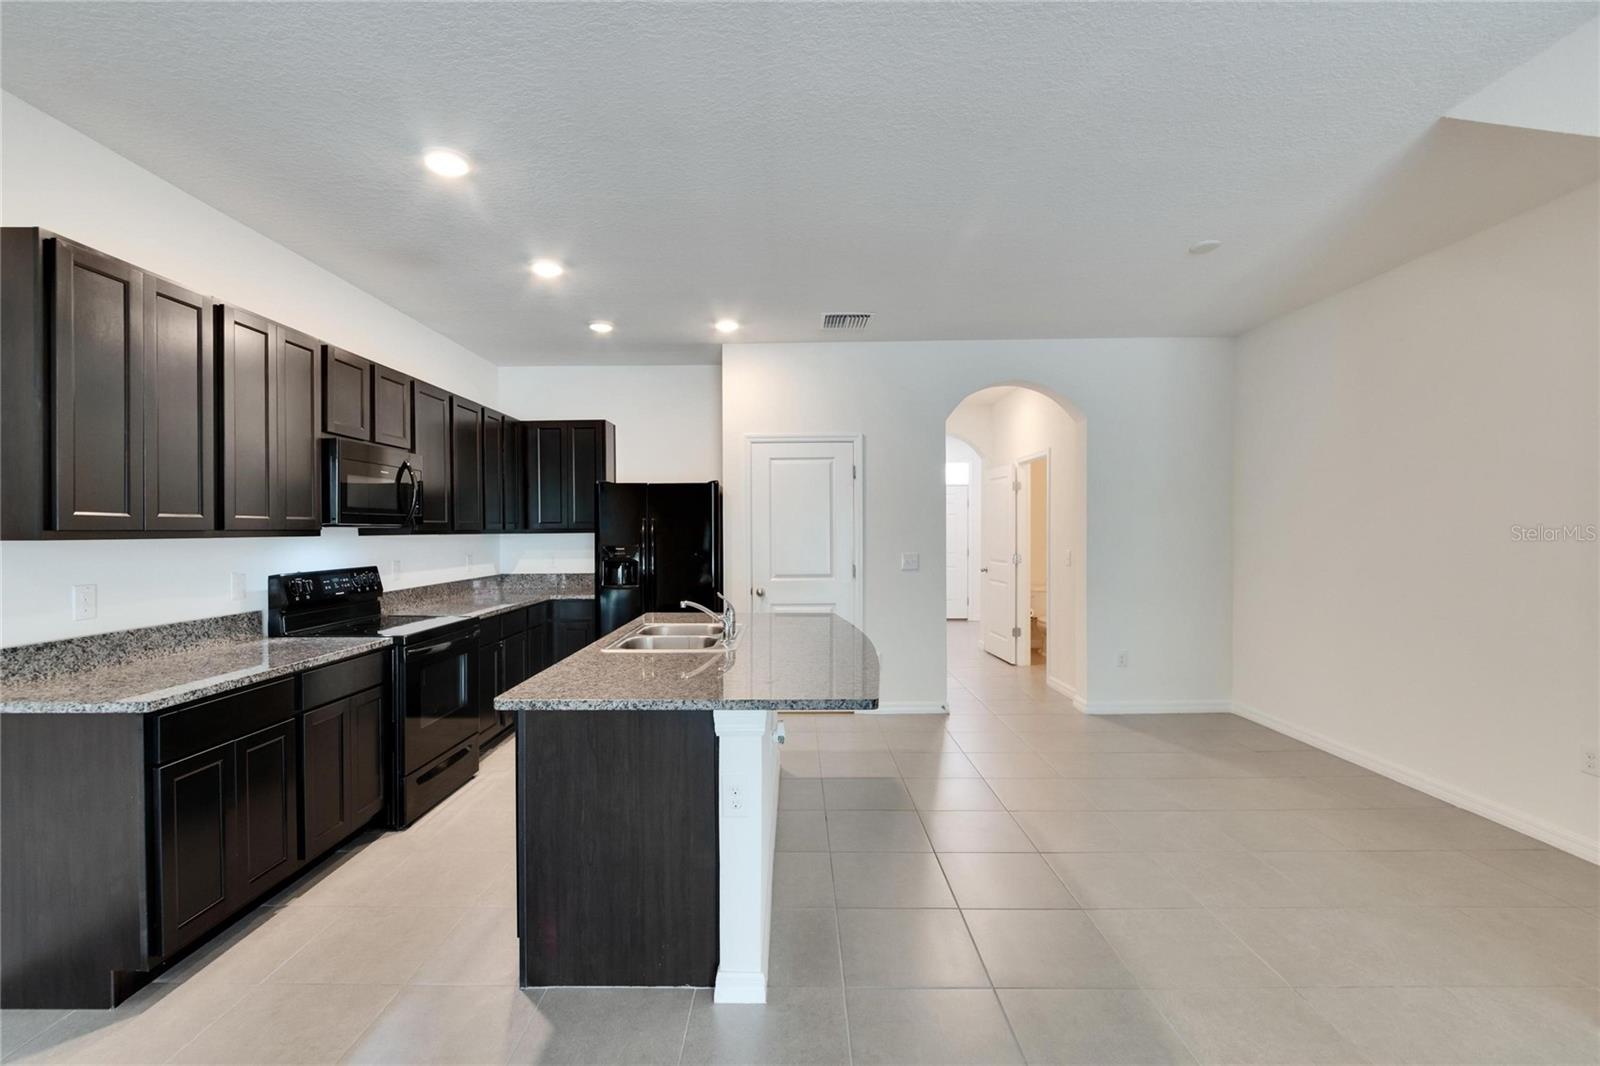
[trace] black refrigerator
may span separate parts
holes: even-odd
[[[619,483],[602,481],[597,484],[596,585],[598,635],[604,635],[649,611],[681,611],[680,603],[686,599],[720,612],[721,606],[716,596],[722,587],[721,497],[719,483]]]

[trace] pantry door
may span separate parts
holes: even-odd
[[[859,440],[854,438],[751,438],[750,447],[751,604],[757,613],[836,613],[859,628],[861,624]]]

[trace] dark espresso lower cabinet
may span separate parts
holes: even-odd
[[[159,952],[165,956],[180,950],[289,876],[299,865],[298,799],[299,779],[295,720],[291,718],[243,738],[156,768],[157,883],[160,906]]]
[[[134,993],[174,958],[254,905],[382,813],[386,800],[389,652],[380,651],[151,714],[0,714],[0,911],[5,949],[0,954],[0,1006],[7,1008],[110,1008]]]

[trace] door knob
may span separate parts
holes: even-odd
[[[765,597],[765,591],[763,587],[758,587],[754,590],[756,596],[761,597]]]
[[[987,567],[983,567],[979,569],[981,573],[985,573],[989,572]]]

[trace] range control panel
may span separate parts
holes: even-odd
[[[275,607],[303,607],[330,604],[353,599],[372,599],[381,595],[383,588],[379,572],[376,566],[297,573],[271,576],[268,580],[269,605]]]

